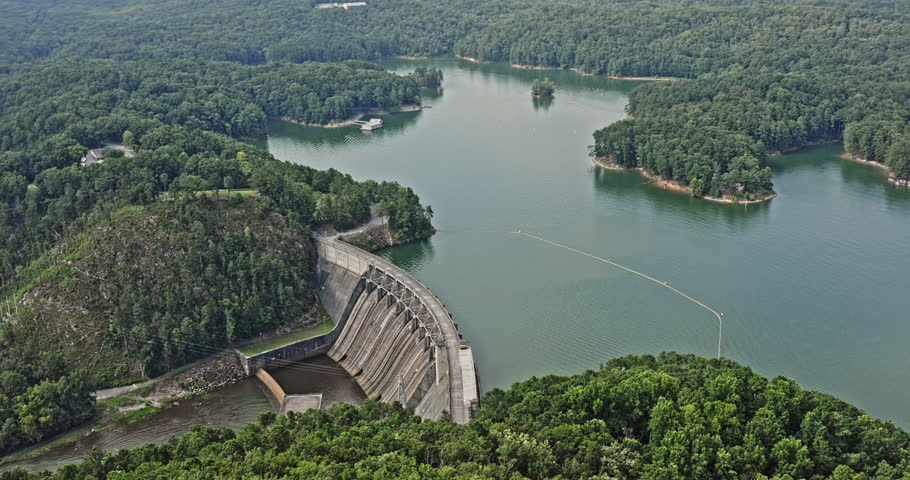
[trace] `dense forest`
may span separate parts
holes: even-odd
[[[144,61],[113,62],[107,59],[77,63],[60,61],[41,64],[0,80],[0,149],[19,150],[58,135],[89,146],[104,139],[92,136],[92,126],[84,125],[111,116],[131,116],[157,119],[166,124],[183,126],[238,137],[255,137],[264,133],[267,119],[286,117],[300,122],[321,124],[342,120],[369,109],[386,109],[419,102],[419,90],[416,80],[388,73],[367,62],[351,61],[341,64],[271,64],[259,66],[246,66],[230,62]]]
[[[694,195],[728,196],[761,195],[772,189],[763,155],[729,150],[750,140],[767,153],[783,151],[815,142],[843,140],[849,153],[872,161],[887,162],[895,179],[910,180],[910,159],[906,157],[910,114],[910,8],[895,3],[841,2],[730,2],[697,2],[683,7],[668,1],[656,8],[646,4],[604,2],[595,6],[584,2],[539,6],[502,19],[459,40],[455,53],[483,61],[502,61],[523,65],[578,69],[583,72],[621,77],[676,77],[684,80],[644,85],[632,92],[629,107],[630,119],[609,126],[595,134],[595,154],[690,186]],[[704,144],[713,137],[718,145]]]
[[[761,195],[771,189],[762,155],[745,162],[722,156],[725,148],[712,149],[718,156],[705,159],[705,149],[691,150],[710,126],[725,144],[741,143],[740,134],[755,140],[768,154],[817,142],[842,141],[853,156],[887,164],[896,180],[910,179],[906,140],[910,118],[910,4],[897,0],[700,0],[577,0],[573,1],[457,0],[442,3],[419,0],[375,0],[362,9],[314,9],[315,1],[274,0],[255,2],[256,9],[244,2],[205,0],[188,5],[174,0],[152,3],[135,0],[79,0],[68,2],[2,0],[4,7],[13,14],[2,22],[0,69],[14,72],[35,63],[67,58],[136,61],[186,59],[261,65],[285,62],[368,60],[397,55],[420,56],[454,53],[480,60],[559,68],[623,77],[677,77],[684,80],[635,89],[629,108],[631,126],[613,125],[594,139],[597,154],[620,157],[613,145],[631,142],[635,165],[709,195]],[[307,121],[334,119],[358,105],[325,96],[258,104],[267,115],[296,116]],[[257,123],[251,110],[245,126]],[[266,88],[287,89],[268,82]]]
[[[242,170],[250,167],[242,151],[230,163],[201,158],[204,169],[197,175],[168,170],[187,154],[171,155],[160,151],[144,165],[145,155],[112,160],[85,168],[73,167],[44,171],[23,202],[39,237],[32,239],[29,227],[11,237],[26,241],[33,253],[47,247],[36,259],[7,276],[0,328],[0,420],[0,453],[47,438],[92,416],[92,403],[86,395],[94,389],[149,378],[239,340],[255,336],[302,317],[314,300],[311,284],[315,254],[309,242],[310,224],[331,221],[345,227],[368,219],[371,203],[384,204],[398,235],[420,239],[430,234],[429,217],[413,192],[394,183],[357,182],[335,171],[323,172],[276,162],[254,168],[248,184],[256,189],[214,200],[198,191],[233,174],[245,186]],[[49,198],[45,209],[35,209],[37,198]],[[165,193],[161,183],[173,177]]]
[[[31,444],[86,420],[92,413],[90,390],[155,374],[198,356],[193,346],[220,347],[295,315],[306,301],[307,248],[281,259],[276,253],[305,237],[313,226],[349,227],[367,219],[371,206],[379,203],[402,242],[427,237],[433,212],[412,191],[393,182],[354,181],[349,175],[280,162],[240,139],[261,135],[270,117],[318,124],[343,120],[359,112],[419,102],[419,87],[438,87],[442,73],[425,69],[398,77],[367,61],[389,56],[450,54],[617,76],[673,76],[679,80],[643,85],[631,94],[628,119],[597,131],[592,153],[688,185],[695,195],[751,197],[771,193],[767,154],[817,142],[843,140],[851,155],[886,164],[896,179],[910,179],[910,4],[902,0],[585,0],[370,0],[365,8],[314,9],[315,0],[162,0],[0,0],[0,251],[0,293],[4,297],[0,327],[0,452]],[[419,475],[640,478],[898,478],[907,471],[906,436],[822,395],[801,392],[786,381],[765,381],[737,367],[671,357],[663,360],[627,359],[582,377],[535,380],[489,397],[484,420],[467,427],[417,421],[392,407],[371,405],[359,412],[346,407],[251,428],[242,434],[202,430],[166,446],[145,448],[63,470],[60,478],[101,478],[118,469],[110,478],[144,478],[159,468],[178,478],[196,478],[203,449],[212,468],[264,476],[272,466],[283,475],[337,477],[386,472]],[[64,331],[90,324],[99,365],[106,356],[124,355],[123,361],[88,373],[68,356],[82,339]],[[79,165],[87,149],[122,143],[137,153],[131,158],[110,156],[103,164]],[[230,200],[201,198],[216,189],[243,189],[251,198]],[[619,368],[625,366],[653,391],[631,398],[621,396],[640,382]],[[743,375],[730,397],[727,384],[711,387],[729,370]],[[148,252],[147,258],[122,258],[117,241]],[[307,450],[356,439],[374,450],[359,450],[342,443],[318,452]],[[262,292],[272,303],[250,299],[244,289]],[[360,428],[371,435],[331,437]],[[156,245],[141,243],[138,232],[160,240]],[[592,394],[571,403],[567,391]],[[326,461],[283,460],[301,454]],[[269,235],[259,251],[248,242]],[[241,257],[242,250],[262,253],[256,258]],[[469,440],[444,447],[460,434]]]
[[[0,433],[0,453],[31,443],[85,420],[95,412],[89,393],[94,386],[116,384],[155,376],[241,338],[253,336],[303,315],[315,299],[311,289],[316,254],[308,239],[307,227],[277,213],[268,197],[248,196],[213,201],[207,197],[183,196],[167,201],[94,213],[87,230],[66,240],[21,271],[18,278],[24,286],[6,301],[7,321],[0,329],[0,365],[3,369],[0,417],[5,420]]]
[[[532,379],[486,394],[479,418],[464,426],[447,421],[424,421],[397,405],[369,401],[360,409],[344,404],[279,418],[269,412],[240,432],[196,427],[189,433],[159,446],[150,445],[111,454],[95,451],[79,465],[68,465],[54,474],[31,475],[22,471],[3,474],[2,480],[67,479],[127,480],[156,478],[269,479],[615,479],[682,480],[686,479],[863,480],[903,479],[910,475],[910,435],[891,424],[873,420],[867,414],[828,395],[804,390],[787,378],[768,379],[729,360],[708,360],[688,355],[664,354],[659,357],[633,356],[612,360],[597,370],[570,377],[551,376]]]
[[[361,111],[389,109],[419,101],[419,83],[441,82],[438,72],[423,71],[407,76],[393,75],[361,59],[332,64],[271,63],[254,65],[204,59],[137,58],[133,60],[94,59],[78,61],[62,56],[18,64],[0,77],[0,261],[2,301],[0,327],[0,453],[32,444],[83,422],[94,414],[92,390],[155,376],[219,348],[299,318],[312,301],[311,281],[313,260],[308,241],[311,227],[329,225],[342,230],[368,220],[372,204],[382,205],[401,243],[430,236],[432,209],[422,206],[415,192],[392,182],[357,181],[335,170],[320,171],[275,160],[269,153],[237,140],[263,134],[269,118],[285,117],[310,124],[342,120]],[[108,148],[104,163],[80,165],[87,149],[121,143],[135,152],[133,157]],[[246,198],[214,201],[206,198],[219,189],[242,189]],[[68,9],[72,26],[86,16]],[[55,5],[35,2],[32,14]],[[27,21],[40,19],[23,11]]]

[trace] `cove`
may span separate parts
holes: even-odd
[[[910,237],[910,192],[889,184],[882,170],[844,160],[838,145],[808,149],[772,159],[775,189],[781,196],[765,204],[740,206],[714,204],[655,187],[633,172],[610,172],[595,168],[586,154],[593,130],[623,118],[627,95],[638,83],[557,71],[520,70],[504,65],[480,65],[448,58],[423,61],[392,60],[384,66],[403,74],[420,65],[444,69],[444,88],[424,91],[424,103],[432,108],[419,112],[384,116],[385,129],[367,134],[354,128],[320,129],[275,122],[264,145],[279,159],[347,172],[359,179],[389,179],[412,187],[436,212],[434,223],[441,231],[429,241],[386,250],[380,254],[414,274],[444,300],[473,348],[484,391],[536,375],[575,373],[621,355],[667,351],[690,352],[710,357],[716,353],[717,321],[710,313],[651,282],[599,262],[531,239],[482,230],[520,230],[627,265],[681,289],[725,315],[723,354],[770,376],[787,375],[807,388],[828,392],[867,410],[872,415],[910,427],[910,362],[905,353],[910,324],[904,299],[910,262],[905,240]],[[542,102],[530,98],[531,81],[546,76],[557,82],[556,98]]]

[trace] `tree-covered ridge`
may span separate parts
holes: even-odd
[[[218,62],[53,62],[1,79],[0,128],[4,150],[0,157],[0,268],[5,317],[0,323],[0,354],[5,392],[0,392],[0,452],[26,446],[85,421],[93,412],[88,391],[161,373],[233,341],[255,335],[297,317],[311,301],[312,256],[309,252],[309,227],[326,224],[345,229],[369,219],[371,204],[383,204],[402,243],[430,236],[432,209],[421,206],[416,193],[393,182],[359,182],[335,170],[322,171],[278,161],[266,152],[227,136],[257,132],[268,115],[321,111],[343,104],[387,106],[391,95],[402,101],[419,88],[412,78],[392,75],[362,62],[339,65],[272,65],[253,67]],[[80,159],[87,149],[105,143],[123,143],[135,150],[135,157],[107,157],[103,163],[81,166]],[[245,188],[254,198],[209,202],[201,191]],[[26,372],[49,352],[62,353],[50,369]]]
[[[761,156],[734,163],[735,157],[705,155],[705,150],[718,151],[717,147],[705,147],[706,131],[724,145],[740,142],[734,136],[745,135],[757,141],[768,152],[782,151],[815,142],[844,140],[849,153],[882,163],[888,155],[892,175],[899,180],[910,179],[910,160],[905,142],[910,111],[910,69],[910,16],[906,5],[835,2],[732,2],[697,2],[684,6],[668,1],[657,6],[635,3],[594,5],[581,2],[531,8],[491,24],[457,42],[456,53],[484,61],[506,61],[516,64],[578,69],[588,73],[636,77],[671,76],[695,80],[641,86],[632,93],[628,110],[635,118],[612,125],[594,135],[596,153],[688,185],[695,194],[739,196],[766,193],[771,187]]]
[[[15,351],[34,343],[36,351],[64,352],[67,363],[90,369],[98,386],[156,376],[199,356],[205,346],[219,346],[260,334],[303,315],[315,299],[311,287],[316,261],[307,226],[278,213],[269,197],[237,196],[215,201],[207,196],[183,196],[145,206],[133,206],[97,213],[86,230],[66,240],[19,273],[21,287],[12,297],[20,313],[11,317],[0,346],[0,352]]]
[[[428,56],[450,53],[456,41],[474,29],[524,4],[516,0],[502,0],[492,3],[469,0],[434,2],[422,0],[377,0],[368,2],[368,8],[340,9],[314,9],[317,0],[262,0],[251,3],[238,0],[202,0],[190,3],[178,0],[158,2],[141,2],[134,0],[76,0],[68,2],[5,0],[0,4],[13,15],[0,24],[6,27],[0,34],[0,45],[10,45],[0,55],[0,67],[32,62],[46,57],[99,58],[122,60],[183,58],[230,61],[247,64],[258,64],[277,61],[300,62],[312,61],[333,62],[349,59],[374,59],[395,55]]]
[[[336,171],[324,172],[277,162],[267,153],[224,136],[261,133],[267,116],[292,115],[308,120],[307,115],[347,115],[351,109],[391,106],[416,99],[418,87],[412,78],[393,75],[359,61],[346,65],[304,64],[251,67],[221,62],[123,62],[98,61],[85,63],[53,62],[0,80],[0,143],[0,193],[5,203],[0,209],[0,231],[4,244],[0,257],[4,285],[11,283],[16,266],[26,264],[52,245],[86,213],[104,204],[143,204],[155,201],[160,193],[171,189],[264,188],[274,183],[291,185],[271,197],[306,224],[329,223],[344,229],[369,218],[369,205],[394,196],[405,202],[417,201],[415,196],[404,201],[397,184],[358,183]],[[110,142],[127,144],[138,152],[137,156],[82,168],[77,164],[87,148]],[[417,222],[404,237],[406,241],[429,235],[429,218],[418,204],[400,204],[402,215],[419,214],[414,218],[395,218],[404,223]]]
[[[619,76],[675,76],[697,80],[672,83],[662,94],[636,93],[630,112],[639,120],[653,111],[674,107],[672,114],[658,117],[678,126],[643,132],[657,121],[639,125],[636,141],[657,137],[669,128],[686,135],[707,124],[733,134],[747,135],[762,142],[768,152],[798,147],[808,142],[842,140],[854,156],[882,159],[907,129],[908,109],[905,95],[910,51],[910,7],[899,0],[857,2],[849,0],[673,0],[477,1],[375,0],[362,9],[314,9],[315,1],[267,0],[252,5],[240,1],[204,0],[189,5],[175,0],[151,3],[128,0],[80,0],[65,3],[4,0],[12,13],[0,42],[10,45],[6,69],[17,70],[38,59],[89,58],[124,60],[172,59],[223,60],[252,65],[270,62],[338,61],[348,59],[374,59],[386,56],[456,53],[478,59],[563,68]],[[255,99],[267,115],[281,115],[292,110],[298,119],[324,121],[349,110],[347,98],[310,97],[277,104]],[[732,158],[712,158],[714,174],[697,178],[706,192],[728,193],[716,178],[730,172]],[[199,122],[217,130],[240,134],[257,122],[254,115],[244,115],[242,125],[223,126],[218,114]],[[894,147],[889,165],[896,179],[910,179],[906,148]],[[667,149],[696,170],[700,152]],[[770,183],[753,192],[742,182],[732,190],[757,195],[770,188]],[[745,177],[760,177],[763,166],[760,161]],[[638,151],[663,151],[646,140]],[[688,185],[697,177],[666,177]],[[690,99],[692,89],[701,93]]]
[[[84,422],[94,414],[93,401],[87,394],[96,388],[157,376],[184,363],[207,355],[236,340],[250,337],[303,317],[315,300],[311,289],[316,252],[309,240],[308,229],[275,212],[268,198],[238,197],[222,200],[185,197],[141,207],[135,206],[94,214],[90,228],[66,240],[24,269],[18,278],[23,286],[6,299],[0,331],[0,386],[0,453],[24,446]]]
[[[4,279],[3,319],[0,323],[0,364],[5,372],[22,372],[52,351],[59,355],[52,375],[25,374],[9,378],[10,393],[0,393],[0,452],[28,445],[84,421],[93,411],[82,397],[91,390],[154,376],[241,339],[255,336],[301,317],[313,302],[312,281],[315,256],[309,238],[311,225],[330,222],[343,229],[369,219],[371,204],[381,204],[397,237],[402,243],[431,235],[431,208],[421,206],[417,195],[396,183],[356,182],[332,169],[325,172],[275,161],[259,150],[241,151],[228,160],[202,155],[175,154],[176,144],[128,159],[122,158],[83,168],[77,166],[43,171],[21,202],[23,224],[8,225],[9,242],[19,242],[30,248],[28,252],[3,251],[10,273]],[[213,200],[197,191],[235,177],[239,186],[255,186],[258,195]],[[41,255],[24,268],[14,263],[26,261],[29,255]],[[249,179],[242,172],[251,168]]]
[[[772,72],[785,72],[824,68],[851,74],[867,66],[885,66],[894,73],[906,68],[904,62],[910,42],[906,30],[907,19],[902,15],[884,14],[850,1],[838,7],[818,6],[809,1],[786,2],[748,1],[718,2],[563,2],[545,5],[539,4],[491,24],[459,40],[454,50],[457,54],[485,61],[501,61],[515,64],[579,69],[585,72],[615,76],[663,76],[692,78],[708,73],[719,73],[733,68],[762,69]],[[910,13],[906,5],[902,14]]]
[[[343,120],[369,109],[385,109],[419,102],[418,85],[413,79],[388,73],[369,63],[353,61],[346,64],[275,64],[248,66],[227,62],[171,61],[121,61],[97,60],[84,62],[58,61],[40,64],[0,80],[0,149],[19,150],[55,135],[64,135],[84,142],[92,139],[79,138],[92,120],[113,115],[133,115],[157,119],[167,124],[181,125],[238,137],[253,137],[264,133],[267,119],[285,117],[308,123],[326,123]]]
[[[891,424],[874,420],[860,410],[830,396],[803,390],[791,380],[780,378],[770,380],[729,360],[706,360],[689,355],[664,354],[658,357],[632,356],[610,361],[600,369],[573,376],[535,378],[486,394],[479,418],[464,426],[444,421],[422,421],[397,405],[368,401],[361,409],[338,403],[329,409],[278,417],[269,412],[241,432],[195,427],[192,432],[159,446],[150,445],[109,454],[96,451],[80,464],[65,467],[53,474],[35,475],[8,471],[3,480],[92,478],[118,480],[157,478],[270,479],[404,479],[633,479],[668,480],[702,478],[732,479],[897,480],[910,476],[910,435]]]

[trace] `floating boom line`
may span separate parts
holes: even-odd
[[[531,234],[519,231],[496,230],[488,229],[460,230],[455,230],[439,229],[440,232],[490,233],[505,233],[523,237],[538,241],[576,253],[619,268],[633,274],[653,282],[670,290],[681,296],[687,300],[711,312],[718,319],[717,359],[721,358],[721,354],[723,335],[723,313],[718,311],[678,289],[664,282],[639,271],[605,258],[553,241]]]

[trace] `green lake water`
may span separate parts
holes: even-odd
[[[840,159],[840,146],[819,147],[773,159],[775,187],[781,196],[767,204],[744,206],[718,205],[654,187],[634,173],[597,170],[586,155],[593,130],[623,118],[627,95],[637,84],[583,76],[568,72],[520,70],[501,65],[477,65],[449,58],[420,62],[395,61],[386,66],[403,74],[419,64],[444,69],[444,90],[426,90],[423,102],[433,108],[419,112],[384,116],[385,129],[365,133],[356,128],[321,129],[276,122],[262,145],[280,159],[348,172],[359,179],[388,179],[410,186],[436,211],[435,225],[442,230],[430,240],[379,252],[426,283],[446,304],[473,348],[483,390],[506,386],[534,375],[577,373],[615,357],[635,353],[690,352],[709,357],[716,353],[717,321],[713,315],[660,285],[589,258],[542,242],[510,234],[469,230],[520,230],[630,266],[668,283],[725,314],[723,354],[769,375],[785,375],[810,388],[834,394],[869,411],[873,415],[910,427],[910,309],[907,274],[910,269],[910,191],[889,185],[883,170]],[[31,470],[53,469],[77,461],[95,446],[110,451],[168,439],[187,431],[192,423],[238,429],[274,407],[252,379],[162,412],[145,421],[97,433],[19,465]],[[329,391],[328,400],[359,402],[363,395],[342,379],[319,380],[291,370],[275,373],[294,392]],[[548,76],[556,80],[558,90],[552,102],[534,102],[529,94],[532,80]]]
[[[767,374],[793,377],[805,387],[834,394],[869,411],[872,415],[910,427],[910,310],[907,274],[910,269],[910,192],[889,185],[882,170],[840,159],[841,146],[818,147],[772,160],[778,198],[766,204],[746,206],[719,205],[656,188],[634,173],[597,170],[586,155],[593,130],[623,118],[628,92],[638,84],[559,71],[518,70],[502,65],[476,65],[451,58],[419,62],[395,61],[386,67],[404,73],[419,65],[441,67],[445,73],[444,89],[424,92],[424,103],[433,107],[421,112],[383,116],[386,128],[371,133],[352,128],[321,129],[276,122],[263,145],[280,159],[349,172],[356,178],[393,179],[413,188],[436,211],[435,225],[442,230],[430,240],[381,252],[384,256],[412,272],[446,302],[473,348],[483,390],[506,386],[535,375],[576,373],[623,354],[673,351],[715,355],[718,323],[712,314],[659,285],[586,257],[534,240],[504,233],[469,232],[482,229],[524,231],[630,266],[674,286],[725,314],[723,354]],[[556,80],[557,92],[551,103],[534,102],[529,94],[531,82],[546,75]]]

